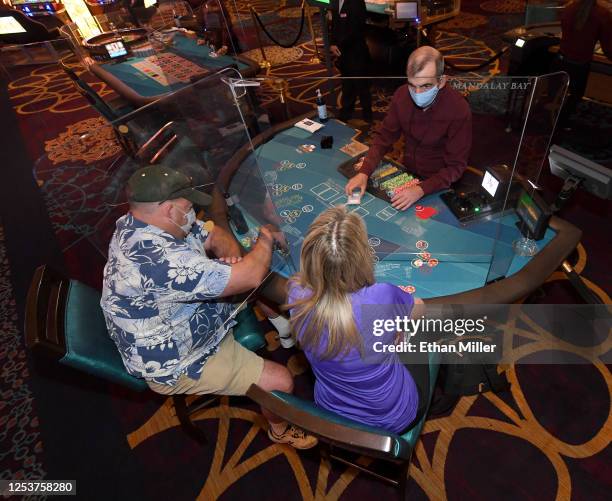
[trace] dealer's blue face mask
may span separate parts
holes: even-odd
[[[413,89],[409,89],[410,94],[413,100],[417,106],[421,108],[425,108],[433,103],[436,97],[439,90],[437,85],[426,91],[419,93],[415,92]]]

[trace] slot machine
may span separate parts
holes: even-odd
[[[121,9],[124,5],[121,0],[85,0],[85,1],[92,15],[96,16],[98,15],[116,11]]]
[[[60,27],[65,22],[69,20],[63,4],[60,0],[11,0],[11,3],[14,8],[42,23],[49,29]]]

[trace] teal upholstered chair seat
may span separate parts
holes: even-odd
[[[247,394],[251,398],[265,408],[316,436],[327,445],[373,457],[387,460],[402,464],[399,480],[391,479],[356,464],[339,456],[329,455],[333,458],[384,479],[404,490],[412,452],[418,440],[427,417],[427,413],[434,391],[439,368],[438,358],[432,353],[429,366],[430,388],[425,415],[417,422],[413,424],[402,436],[381,428],[366,425],[319,407],[313,402],[282,392],[266,392],[256,385],[252,385]]]
[[[283,392],[275,391],[271,393],[288,405],[301,410],[306,413],[317,419],[336,424],[358,431],[366,432],[384,437],[388,442],[386,449],[391,456],[396,459],[409,459],[412,446],[400,436],[381,428],[370,426],[344,417],[331,411],[319,407],[313,402]],[[333,436],[326,437],[329,441],[336,442]],[[338,441],[337,445],[342,445]],[[382,456],[387,455],[383,453]]]
[[[237,325],[233,327],[233,332],[235,340],[250,351],[256,351],[266,346],[266,341],[258,321],[254,312],[253,308],[249,306],[238,313],[236,317]]]
[[[142,391],[148,389],[146,382],[142,379],[131,376],[126,370],[118,350],[108,333],[102,311],[100,307],[100,293],[93,289],[75,280],[71,280],[69,284],[65,314],[65,322],[64,326],[66,347],[66,354],[59,362],[98,377],[127,387],[137,391]]]
[[[79,282],[62,277],[45,266],[41,266],[36,271],[29,289],[27,300],[25,330],[27,347],[34,351],[55,359],[62,364],[136,391],[148,390],[148,386],[144,380],[130,375],[125,368],[117,347],[110,337],[100,305],[101,293]],[[248,307],[236,316],[237,324],[234,328],[234,334],[238,342],[252,351],[262,348],[266,343],[252,308]],[[174,395],[173,399],[178,419],[186,433],[202,443],[206,442],[204,435],[192,422],[188,416],[217,399],[206,396],[187,404],[186,395]]]
[[[64,364],[96,376],[130,388],[140,392],[149,388],[144,380],[131,376],[126,370],[115,344],[109,336],[100,304],[101,296],[99,292],[75,280],[71,280],[69,285],[65,315],[65,329],[66,355],[59,361]],[[255,351],[263,347],[266,343],[253,310],[249,307],[241,311],[236,317],[237,324],[234,328],[234,336],[237,341],[251,351]]]

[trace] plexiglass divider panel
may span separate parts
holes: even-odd
[[[91,149],[91,158],[101,157],[86,168],[99,170],[98,182],[81,187],[87,195],[80,204],[70,205],[70,222],[105,256],[116,219],[129,210],[124,189],[131,174],[142,165],[163,164],[186,173],[200,189],[212,196],[212,205],[203,208],[201,216],[229,229],[247,252],[251,249],[261,224],[275,224],[284,233],[286,245],[274,253],[273,270],[287,277],[298,271],[302,241],[315,217],[328,207],[347,204],[345,186],[361,156],[365,156],[375,137],[361,120],[359,105],[352,120],[347,123],[336,119],[338,101],[331,100],[334,92],[339,95],[350,82],[339,79],[297,79],[286,82],[288,89],[301,88],[301,96],[285,95],[290,107],[281,121],[267,113],[279,99],[270,90],[279,82],[263,77],[245,79],[236,69],[226,69],[188,85],[111,123],[110,134],[125,130],[122,140],[128,146],[111,158],[95,150],[97,143],[85,139],[100,132],[92,131],[78,140]],[[558,98],[536,97],[549,80],[491,79],[489,87],[463,89],[459,81],[450,80],[445,84],[465,94],[472,113],[472,127],[482,135],[474,136],[466,172],[456,187],[456,197],[464,192],[477,197],[470,207],[472,217],[467,218],[443,198],[445,190],[429,193],[405,210],[396,210],[387,197],[424,181],[427,175],[409,179],[431,155],[444,157],[444,146],[426,137],[431,127],[426,111],[414,119],[414,137],[407,140],[413,149],[404,150],[406,139],[398,135],[370,179],[369,190],[358,205],[346,207],[365,219],[377,280],[414,288],[420,297],[448,295],[484,286],[493,278],[513,274],[529,257],[515,256],[512,244],[521,234],[515,223],[517,198],[510,193],[532,124]],[[376,113],[372,130],[378,130],[395,92],[405,92],[404,99],[410,99],[405,78],[369,79]],[[475,209],[479,202],[484,207],[492,202],[483,183],[487,169],[500,178],[500,190],[495,199],[494,210],[480,216]],[[512,118],[511,92],[494,90],[513,86],[523,91],[526,82],[539,92],[525,93],[527,102],[516,106],[521,116]],[[316,118],[316,90],[321,88],[330,119],[322,123]],[[500,145],[493,158],[479,156],[482,141]],[[314,132],[295,126],[304,117],[323,127]],[[547,147],[540,137],[538,155],[544,155]],[[501,165],[508,166],[502,171],[489,168]],[[535,163],[541,168],[540,156]]]
[[[255,137],[259,133],[258,118],[255,114],[256,107],[249,102],[250,97],[244,88],[233,90],[234,83],[244,81],[236,70],[228,69],[212,75],[124,116],[112,123],[113,130],[126,130],[124,140],[131,144],[131,154],[122,153],[100,176],[100,183],[93,187],[86,203],[72,214],[73,225],[78,227],[101,254],[106,255],[116,220],[130,209],[125,190],[128,179],[139,168],[146,165],[164,165],[182,172],[192,179],[192,184],[212,197],[212,204],[202,208],[200,218],[209,219],[232,232],[247,252],[254,245],[260,226],[277,222],[275,211],[259,173],[251,148],[251,136]],[[274,254],[273,268],[290,274],[297,270],[289,257],[279,248]],[[232,163],[232,158],[239,152],[245,152],[245,162]],[[291,241],[293,237],[287,234],[287,240]]]
[[[546,75],[522,79],[517,108],[521,110],[517,129],[509,127],[509,135],[520,131],[520,141],[516,149],[516,156],[512,164],[512,177],[516,188],[508,191],[505,206],[513,209],[512,214],[506,217],[520,218],[513,224],[500,226],[493,259],[487,281],[494,281],[514,273],[556,235],[549,229],[532,234],[537,225],[546,219],[549,205],[540,193],[539,180],[546,163],[551,142],[565,97],[569,82],[569,77],[565,72]]]

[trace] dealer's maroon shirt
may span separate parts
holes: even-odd
[[[392,99],[388,113],[379,128],[360,172],[370,175],[395,142],[403,135],[405,143],[405,149],[403,163],[407,170],[424,179],[420,185],[426,195],[446,188],[461,177],[466,168],[472,140],[472,128],[471,111],[464,97],[458,92],[447,85],[440,90],[433,104],[428,109],[420,109],[413,103],[407,84],[397,89]]]

